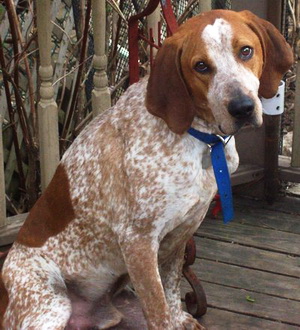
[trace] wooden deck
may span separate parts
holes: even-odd
[[[221,220],[207,218],[197,231],[195,238],[197,249],[197,259],[193,267],[201,281],[206,293],[208,304],[208,313],[199,320],[210,330],[233,330],[266,329],[287,330],[300,329],[300,199],[284,197],[272,207],[263,202],[244,199],[235,198],[235,220],[225,226]],[[187,291],[188,284],[183,282],[183,291]]]
[[[224,225],[221,220],[217,220],[207,217],[195,235],[197,250],[197,259],[193,267],[201,281],[206,293],[208,304],[208,313],[199,320],[209,330],[269,330],[289,330],[300,329],[300,199],[285,197],[273,206],[269,206],[263,202],[245,199],[235,198],[235,219],[230,224]],[[128,298],[123,311],[126,319],[114,330],[135,330],[145,329],[142,313],[134,298]],[[191,289],[184,280],[182,286],[183,294]]]

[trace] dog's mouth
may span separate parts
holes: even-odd
[[[245,119],[233,120],[230,126],[230,127],[227,128],[225,127],[221,124],[218,125],[218,128],[222,136],[223,135],[234,135],[239,132],[242,128],[246,127],[250,127],[255,128],[260,127],[262,123],[262,120],[259,120],[256,115],[254,115],[249,118]]]
[[[226,130],[223,129],[221,125],[219,125],[218,128],[222,136],[234,135],[243,127],[236,128],[235,130],[231,130],[230,132]]]

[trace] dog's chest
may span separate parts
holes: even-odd
[[[154,137],[144,148],[140,149],[138,140],[127,150],[125,160],[127,173],[131,183],[131,193],[135,198],[136,202],[135,207],[135,219],[142,222],[149,218],[153,219],[153,224],[152,236],[163,237],[168,233],[179,226],[184,231],[194,228],[195,224],[199,225],[205,214],[209,204],[216,191],[216,186],[212,166],[203,170],[202,161],[203,156],[206,152],[207,147],[187,135],[179,140],[170,142],[167,140],[163,141],[159,138],[156,142]],[[188,227],[184,229],[183,224]]]
[[[71,198],[76,206],[75,210],[78,217],[99,219],[92,224],[96,227],[105,223],[118,235],[122,235],[133,224],[136,230],[145,234],[149,234],[156,238],[161,239],[176,228],[182,233],[191,232],[200,224],[217,189],[212,166],[203,166],[203,160],[208,154],[208,146],[188,134],[179,135],[172,133],[162,120],[148,113],[145,107],[143,98],[133,93],[133,89],[129,89],[126,95],[119,101],[117,105],[94,122],[77,140],[64,163],[70,175],[69,179]],[[236,168],[238,161],[233,140],[226,146],[229,168],[231,172]],[[192,124],[197,128],[209,130],[199,119]],[[141,88],[144,94],[144,88],[142,83]]]

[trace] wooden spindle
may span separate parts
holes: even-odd
[[[110,92],[108,86],[108,80],[106,72],[107,64],[107,57],[105,53],[106,27],[106,6],[105,1],[92,0],[92,17],[93,21],[94,41],[94,53],[93,63],[95,71],[94,78],[94,89],[92,93],[92,97],[93,115],[94,117],[105,110],[111,106],[111,97]]]
[[[211,7],[212,1],[210,0],[199,0],[199,12],[204,12],[209,11],[212,9],[212,5]]]
[[[46,188],[53,176],[59,161],[59,146],[58,123],[57,105],[53,97],[54,91],[52,86],[53,72],[53,68],[51,62],[51,39],[52,27],[50,19],[51,11],[51,0],[41,0],[36,1],[37,13],[37,19],[38,37],[40,60],[40,65],[39,72],[41,81],[40,92],[40,100],[38,106],[40,155],[41,171],[41,177],[42,191]]]
[[[2,227],[6,225],[6,211],[5,192],[5,179],[4,168],[3,149],[2,130],[3,119],[1,113],[0,116],[0,125],[1,129],[0,140],[0,227]]]

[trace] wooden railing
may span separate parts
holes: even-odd
[[[39,136],[42,191],[47,186],[53,175],[59,161],[58,111],[56,103],[53,96],[58,91],[53,88],[53,69],[51,59],[51,37],[53,26],[51,22],[55,16],[61,1],[41,0],[36,1],[37,13],[38,40],[39,44],[40,64],[39,72],[41,84],[40,87],[40,100],[38,105],[39,123]],[[93,29],[94,33],[97,37],[94,41],[94,67],[95,71],[94,80],[94,88],[92,96],[93,116],[110,107],[111,101],[106,72],[107,61],[105,52],[106,14],[106,1],[92,0]],[[5,179],[3,163],[3,142],[1,133],[0,142],[0,237],[0,246],[11,243],[20,226],[26,217],[26,214],[6,218],[5,188]],[[0,113],[0,123],[2,128],[2,117]]]

